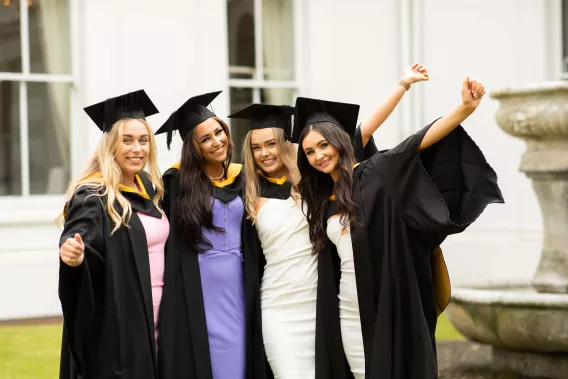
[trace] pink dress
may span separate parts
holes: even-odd
[[[157,351],[159,333],[158,332],[158,315],[163,289],[165,246],[169,233],[169,223],[165,215],[160,219],[146,215],[138,211],[138,215],[144,227],[148,246],[149,260],[151,281],[153,308],[156,349]]]

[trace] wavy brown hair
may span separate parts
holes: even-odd
[[[353,166],[356,160],[350,136],[340,127],[330,122],[320,122],[308,126],[304,128],[299,138],[299,144],[297,158],[297,162],[301,177],[299,185],[299,191],[303,201],[307,206],[306,215],[309,226],[309,233],[314,253],[322,253],[327,239],[325,227],[325,210],[333,194],[338,202],[338,208],[342,225],[346,227],[356,222],[356,214],[357,206],[352,199],[353,171]],[[302,146],[304,139],[310,131],[317,131],[334,147],[338,150],[340,171],[339,180],[335,183],[330,175],[319,171],[310,165]]]
[[[213,223],[212,202],[211,197],[213,193],[212,184],[203,169],[205,162],[202,157],[197,139],[194,133],[194,127],[183,140],[181,159],[179,171],[179,181],[180,191],[175,203],[178,220],[177,231],[181,237],[193,251],[201,252],[211,248],[210,242],[203,236],[202,227],[221,232],[222,228],[216,227]],[[227,151],[227,158],[223,165],[226,173],[231,162],[234,149],[228,126],[219,118],[213,117],[220,125],[226,134],[228,142]]]
[[[251,136],[254,131],[249,131],[243,141],[242,150],[244,157],[244,164],[246,172],[246,205],[247,217],[254,224],[256,221],[256,207],[259,196],[260,197],[259,168],[255,161],[251,143]],[[292,185],[292,195],[297,192],[297,188],[300,178],[300,174],[296,162],[296,153],[294,145],[285,139],[284,130],[280,128],[271,128],[274,132],[276,142],[278,146],[280,157],[286,169],[286,175],[288,180]]]

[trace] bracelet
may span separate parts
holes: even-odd
[[[398,83],[404,87],[407,91],[410,89],[410,84],[403,79],[402,78],[398,80]]]

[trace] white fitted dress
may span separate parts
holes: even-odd
[[[341,224],[339,217],[334,216],[328,220],[326,233],[329,239],[336,246],[341,262],[341,274],[339,296],[340,318],[342,340],[346,357],[351,371],[356,379],[364,379],[365,375],[365,363],[364,350],[356,283],[351,236],[349,232],[343,234],[344,228]]]
[[[257,216],[256,227],[266,261],[261,287],[262,328],[266,355],[275,379],[313,379],[315,375],[315,341],[317,285],[317,255],[312,254],[312,245],[309,238],[309,226],[301,208],[301,200],[295,200],[291,197],[285,200],[270,199],[262,206]]]

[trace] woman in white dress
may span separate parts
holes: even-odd
[[[307,222],[301,208],[301,202],[294,189],[300,177],[296,164],[296,150],[288,140],[291,127],[291,119],[294,107],[254,104],[228,117],[251,120],[249,131],[243,143],[243,151],[246,174],[246,206],[248,217],[256,231],[262,252],[258,252],[260,264],[261,278],[260,292],[262,329],[266,357],[275,378],[315,378],[315,345],[317,273],[317,256],[312,254],[312,245],[309,238]]]

